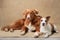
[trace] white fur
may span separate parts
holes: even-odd
[[[60,32],[57,30],[55,23],[54,25],[54,29],[56,32]]]
[[[42,21],[41,24],[42,26],[42,23],[45,23],[45,26],[46,24],[46,22],[45,22],[46,18],[41,18]]]
[[[29,29],[28,32],[32,32],[30,31],[35,30],[35,27],[32,25],[31,24],[30,22],[29,25],[24,25]],[[39,36],[39,32],[35,32],[34,35],[34,37]]]
[[[47,36],[51,35],[52,31],[51,33],[52,28],[50,23],[48,23],[46,24],[45,20],[47,19],[45,18],[41,18],[42,22],[41,20],[40,28],[40,32],[43,33],[45,33],[45,36],[43,37],[49,37]],[[57,31],[55,24],[54,26],[54,30]],[[44,26],[41,24],[45,23],[45,25]]]
[[[30,14],[29,15],[28,13],[27,18],[30,18]]]
[[[40,31],[41,33],[45,33],[46,35],[43,37],[49,37],[47,36],[51,35],[51,26],[52,25],[48,24],[45,26],[40,26]]]
[[[30,31],[35,30],[35,27],[31,25],[31,23],[28,24],[30,25],[24,25],[29,29],[28,32],[32,32]]]

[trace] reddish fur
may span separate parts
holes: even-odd
[[[10,23],[12,24],[8,26],[10,27],[3,27],[2,30],[5,30],[3,29],[8,28],[10,31],[11,27],[13,30],[18,30],[23,29],[21,30],[26,31],[26,29],[25,25],[27,24],[28,25],[30,21],[31,23],[31,24],[37,29],[35,30],[39,32],[40,30],[39,29],[41,16],[37,16],[38,13],[39,12],[34,9],[32,10],[29,9],[27,10],[24,11],[25,19],[20,19],[12,23]],[[31,18],[31,20],[27,19],[26,18],[27,14],[30,14]]]
[[[28,21],[25,20],[25,24],[23,25],[28,24],[26,23],[30,24],[28,23],[31,22],[32,25],[36,28],[36,32],[40,32],[39,28],[40,26],[40,22],[41,16],[37,16],[38,12],[39,11],[33,10],[32,10],[28,9],[30,10],[25,10],[24,14],[26,19],[27,13],[28,14],[30,14],[31,18],[31,20],[27,19],[28,20],[30,20]],[[24,28],[21,29],[24,31],[25,31],[26,27],[24,25]]]
[[[16,30],[20,30],[24,24],[25,19],[20,19],[16,21],[15,22],[10,24],[10,25],[2,27],[1,30],[5,31],[5,28],[7,28],[9,32],[10,29]]]

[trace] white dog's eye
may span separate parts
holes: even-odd
[[[47,20],[44,21],[47,22]]]

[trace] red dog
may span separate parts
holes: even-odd
[[[22,30],[21,34],[25,34],[28,27],[29,32],[30,31],[34,30],[32,29],[36,30],[35,35],[34,33],[34,37],[38,37],[39,36],[40,28],[40,22],[41,16],[37,16],[38,12],[38,10],[36,9],[28,9],[23,12],[25,18],[24,19],[20,19],[16,21],[10,25],[2,28],[2,30],[7,31],[11,31],[11,32],[18,29],[22,29]]]
[[[34,35],[34,37],[38,37],[39,35],[40,29],[39,31],[40,26],[40,22],[41,16],[37,16],[38,12],[38,10],[36,9],[28,9],[24,11],[25,20],[24,25],[22,29],[22,33],[20,34],[25,34],[26,33],[25,30],[26,32],[26,27],[27,27],[29,31],[33,30],[33,27],[36,31]]]

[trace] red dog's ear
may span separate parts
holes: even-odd
[[[35,8],[33,12],[36,14],[38,14],[39,11],[36,9]]]
[[[23,16],[25,19],[25,17],[30,10],[28,9],[27,9],[23,11]]]
[[[29,10],[30,9],[27,9],[23,11],[23,15],[26,15]]]
[[[49,20],[51,16],[47,16],[46,19]]]

